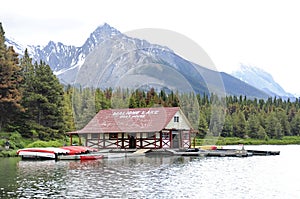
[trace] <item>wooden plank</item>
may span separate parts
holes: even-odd
[[[140,149],[136,151],[132,154],[143,154],[148,152],[149,151],[151,150],[149,149]]]

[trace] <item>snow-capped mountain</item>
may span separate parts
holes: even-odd
[[[27,48],[28,51],[30,55],[33,55],[33,49],[37,48],[36,47],[27,45],[24,45],[22,44],[14,38],[6,37],[5,40],[6,38],[5,44],[8,46],[13,46],[14,49],[16,53],[20,54],[18,55],[23,55],[26,48]]]
[[[105,23],[104,25],[98,27],[94,32],[90,34],[90,37],[86,41],[83,46],[79,47],[65,45],[60,42],[56,43],[51,41],[45,46],[38,46],[34,48],[31,55],[33,58],[33,60],[42,60],[49,64],[56,75],[59,75],[65,72],[74,68],[80,67],[84,61],[86,57],[94,48],[98,44],[104,41],[109,37],[121,33],[112,27]]]
[[[195,64],[179,56],[167,47],[149,43],[147,41],[129,37],[107,24],[104,24],[91,33],[89,37],[84,44],[80,47],[71,46],[51,41],[45,46],[30,46],[20,45],[12,40],[7,39],[7,45],[11,45],[18,49],[17,52],[22,55],[26,47],[34,61],[44,60],[49,65],[62,83],[104,88],[113,87],[122,87],[145,88],[153,87],[160,88],[169,88],[181,91],[188,91],[192,90],[198,93],[206,93],[217,92],[223,88],[228,95],[245,95],[249,97],[264,98],[268,98],[268,94],[226,73],[220,73]],[[219,78],[222,82],[215,81]]]
[[[269,95],[274,97],[274,96],[286,98],[293,98],[295,97],[291,94],[286,92],[273,78],[271,74],[267,72],[260,68],[251,66],[244,65],[242,64],[239,69],[233,72],[232,75],[241,80],[259,89],[264,91],[269,94]]]

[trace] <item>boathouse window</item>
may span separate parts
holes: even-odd
[[[118,137],[118,133],[109,133],[109,139],[117,139]]]
[[[174,122],[179,122],[179,116],[174,116]]]
[[[162,132],[162,139],[169,139],[169,132]]]
[[[155,133],[153,132],[148,132],[148,134],[147,138],[154,138],[155,137]]]
[[[97,133],[92,133],[91,136],[92,139],[98,139],[99,138],[99,134]]]
[[[184,140],[188,140],[190,137],[190,135],[188,131],[184,131],[183,134],[183,138]]]

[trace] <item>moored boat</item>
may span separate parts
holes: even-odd
[[[45,147],[43,148],[26,148],[17,150],[17,155],[21,157],[23,159],[58,159],[56,158],[60,155],[65,155],[69,153],[69,150],[53,147]]]
[[[63,155],[58,157],[59,160],[82,160],[80,161],[89,160],[94,160],[103,159],[104,157],[104,155],[103,154],[99,154],[95,153],[96,154],[84,154],[68,155]]]
[[[90,152],[95,152],[98,150],[89,147],[79,146],[65,146],[63,147],[50,147],[32,148],[28,148],[20,149],[17,151],[17,155],[21,157],[23,159],[53,159],[57,160],[64,159],[74,160],[83,159],[89,159],[91,160],[103,158],[103,155],[99,155],[99,154],[95,155]],[[80,157],[83,156],[83,158]]]
[[[86,155],[82,155],[80,156],[80,160],[92,160],[103,159],[104,155],[100,154],[96,155],[98,154],[90,154]]]
[[[68,152],[69,155],[82,154],[93,152],[95,152],[98,150],[90,147],[80,146],[64,146],[60,148],[63,149],[69,150],[69,154]]]

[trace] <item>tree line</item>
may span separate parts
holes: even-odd
[[[68,132],[83,128],[99,110],[114,108],[130,108],[162,106],[167,107],[175,107],[180,106],[196,131],[199,137],[204,137],[208,135],[228,137],[253,138],[262,139],[275,138],[279,139],[285,136],[299,136],[300,128],[300,104],[299,99],[292,101],[274,97],[266,99],[249,99],[245,96],[228,96],[221,98],[214,94],[204,95],[192,93],[181,93],[170,91],[151,89],[147,91],[116,88],[87,88],[62,85],[49,66],[42,61],[33,63],[26,49],[21,59],[12,47],[6,47],[5,42],[4,31],[0,22],[0,131],[19,132],[23,137],[47,140],[62,138]]]
[[[300,104],[298,99],[292,102],[289,100],[282,100],[282,98],[270,97],[266,100],[260,99],[249,99],[245,96],[228,96],[225,100],[226,105],[224,110],[217,110],[220,111],[225,111],[224,120],[222,128],[219,132],[222,137],[234,137],[247,138],[247,137],[259,139],[266,139],[271,138],[280,139],[284,136],[300,136],[300,115],[299,108]],[[200,113],[202,118],[206,118],[206,121],[200,118],[199,123],[199,130],[201,137],[207,134],[207,127],[209,124],[206,112],[212,111],[210,106],[201,103]]]
[[[76,88],[68,87],[66,93],[70,102],[72,98],[72,106],[68,106],[73,108],[73,115],[75,118],[76,127],[79,129],[83,128],[87,123],[99,110],[113,108],[134,108],[153,107],[157,106],[162,107],[181,107],[181,108],[196,131],[198,136],[202,138],[208,135],[227,137],[253,138],[260,139],[280,139],[284,136],[300,136],[300,103],[299,99],[292,101],[276,97],[265,99],[249,99],[245,96],[228,96],[221,98],[213,94],[205,95],[190,93],[167,92],[163,90],[157,91],[153,88],[148,91],[139,90],[119,89],[114,90],[110,88],[102,90],[98,88]]]
[[[14,51],[13,47],[7,47],[5,44],[5,33],[0,22],[0,131],[15,131],[20,132],[22,136],[43,139],[50,139],[61,138],[66,129],[64,118],[64,89],[57,78],[53,73],[49,65],[42,61],[33,63],[26,49],[22,58]]]

